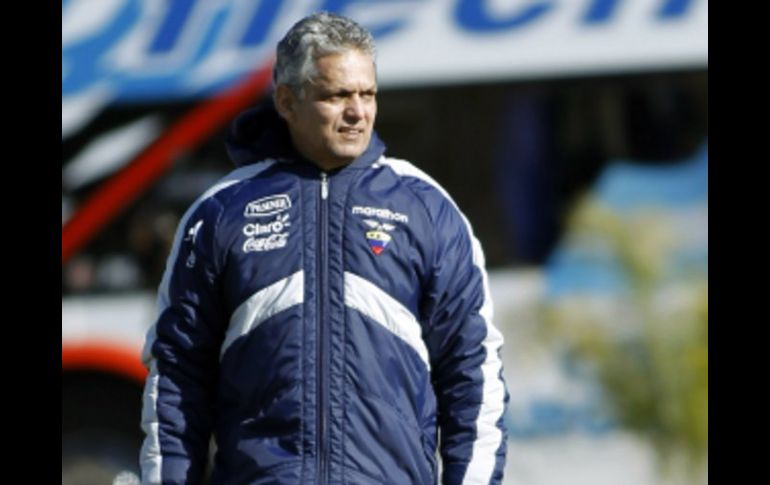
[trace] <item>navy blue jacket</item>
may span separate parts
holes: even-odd
[[[507,398],[499,353],[504,339],[492,323],[492,309],[482,251],[466,219],[440,185],[408,162],[383,156],[386,149],[375,133],[365,153],[344,168],[325,173],[293,151],[286,125],[271,108],[248,111],[235,120],[227,148],[238,167],[201,196],[182,218],[160,288],[158,319],[148,334],[143,357],[150,372],[146,384],[142,422],[146,435],[141,457],[143,483],[197,483],[204,473],[212,435],[217,445],[211,483],[271,483],[430,484],[440,480],[436,449],[440,451],[441,483],[501,483],[506,450],[503,414]]]

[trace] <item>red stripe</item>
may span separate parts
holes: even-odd
[[[169,169],[173,161],[182,153],[190,150],[218,129],[248,104],[263,94],[269,86],[272,67],[272,60],[262,68],[249,75],[245,81],[199,105],[168,130],[132,162],[100,187],[78,210],[62,229],[62,265],[66,262],[124,209],[137,199],[153,182]]]
[[[118,374],[143,384],[148,373],[141,361],[140,350],[132,349],[122,346],[107,343],[93,344],[79,345],[62,345],[62,369],[70,371],[75,370],[95,370],[110,373]]]

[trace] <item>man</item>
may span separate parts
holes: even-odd
[[[271,483],[430,484],[439,479],[436,449],[440,450],[442,483],[500,483],[507,444],[502,415],[507,398],[500,361],[501,335],[494,327],[482,252],[467,222],[446,193],[432,179],[407,162],[383,156],[385,147],[374,132],[377,86],[372,35],[351,20],[322,12],[299,21],[278,45],[274,77],[274,106],[246,112],[235,121],[227,149],[238,168],[201,196],[182,219],[159,292],[159,318],[148,334],[144,357],[150,372],[146,386],[142,424],[147,436],[141,454],[144,483],[197,483],[204,473],[211,436],[216,444],[211,483]]]

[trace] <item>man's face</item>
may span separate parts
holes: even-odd
[[[276,104],[279,112],[287,122],[295,145],[301,154],[327,170],[348,164],[363,153],[369,144],[376,115],[376,77],[373,59],[368,55],[357,50],[348,50],[343,53],[328,55],[315,60],[317,75],[304,86],[304,97],[297,97],[287,86],[279,86],[276,95]]]

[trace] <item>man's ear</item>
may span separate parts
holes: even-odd
[[[293,120],[294,114],[294,106],[296,97],[294,93],[287,85],[282,84],[277,86],[274,92],[274,103],[277,111],[282,118],[288,122],[289,121]]]

